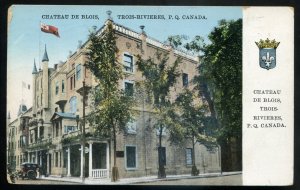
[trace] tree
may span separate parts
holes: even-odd
[[[242,112],[242,20],[239,19],[235,21],[229,21],[221,20],[218,26],[214,28],[208,37],[211,43],[205,46],[203,50],[204,54],[199,70],[201,77],[198,78],[198,82],[199,86],[202,86],[202,91],[206,97],[211,96],[213,97],[213,102],[207,97],[208,103],[213,114],[212,115],[217,117],[219,123],[217,123],[218,127],[217,135],[218,141],[222,148],[222,169],[229,170],[241,170],[241,156]],[[233,150],[232,144],[237,147],[236,150]],[[237,152],[236,156],[231,152]]]
[[[131,108],[133,107],[134,103],[133,97],[127,95],[124,91],[119,89],[119,82],[123,77],[122,64],[118,62],[117,55],[118,49],[116,45],[116,39],[112,25],[109,21],[102,36],[98,36],[94,33],[91,33],[89,39],[90,43],[87,52],[88,60],[85,66],[90,70],[96,78],[99,85],[93,90],[94,107],[88,117],[88,120],[91,125],[95,127],[96,133],[102,136],[111,138],[113,140],[114,160],[114,164],[112,170],[112,181],[117,181],[119,178],[118,169],[116,161],[116,148],[117,140],[116,136],[117,132],[125,132],[127,123],[132,119],[133,112]]]
[[[193,91],[195,90],[184,89],[184,91],[177,96],[175,103],[178,108],[177,111],[178,115],[176,117],[180,118],[179,121],[181,126],[184,130],[184,134],[185,138],[190,139],[193,147],[192,150],[192,169],[191,173],[193,177],[199,174],[199,170],[197,168],[195,163],[196,159],[195,154],[195,145],[198,143],[202,144],[208,148],[212,148],[216,146],[216,140],[212,137],[205,134],[205,132],[209,130],[209,126],[205,124],[206,118],[205,114],[207,113],[207,109],[205,105],[201,104],[199,96]]]
[[[241,170],[241,150],[242,138],[241,134],[242,126],[242,20],[239,19],[235,21],[231,20],[232,21],[221,20],[209,35],[208,38],[210,42],[209,44],[205,44],[203,38],[196,36],[191,42],[185,42],[188,38],[182,35],[170,36],[168,39],[169,43],[174,47],[178,47],[193,52],[199,56],[201,56],[201,63],[198,68],[199,74],[194,79],[200,94],[207,103],[211,116],[205,117],[204,124],[206,126],[210,126],[210,135],[215,137],[222,148],[222,170]],[[233,152],[238,152],[235,156]]]
[[[177,78],[181,75],[177,69],[180,62],[180,58],[177,58],[174,63],[168,63],[168,54],[157,51],[154,57],[144,60],[138,54],[136,64],[139,71],[141,71],[144,78],[143,85],[148,93],[149,96],[152,101],[153,109],[156,113],[155,115],[156,121],[154,128],[158,129],[159,133],[158,135],[159,139],[158,152],[159,163],[158,178],[165,178],[166,176],[165,170],[162,159],[162,141],[163,131],[167,128],[170,133],[170,139],[177,139],[173,138],[175,134],[179,133],[180,129],[177,124],[172,121],[170,114],[172,109],[170,101],[168,98],[171,87],[175,85]]]

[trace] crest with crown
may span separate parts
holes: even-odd
[[[266,40],[262,40],[261,38],[259,42],[255,42],[259,49],[260,47],[260,49],[267,48],[271,48],[275,49],[279,46],[280,42],[276,42],[275,39],[271,40],[269,40],[268,37]]]

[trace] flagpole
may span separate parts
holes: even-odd
[[[40,40],[41,36],[40,38],[41,32],[40,30],[39,33],[39,55],[38,62],[39,66],[38,71],[41,67],[40,66],[40,60],[41,62],[40,57]],[[39,31],[41,27],[41,19],[39,22]]]

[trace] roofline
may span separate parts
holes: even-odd
[[[140,34],[140,33],[130,28],[115,22],[110,20],[111,19],[107,19],[105,22],[105,23],[109,20],[112,22],[114,30],[129,36],[138,40],[142,40],[139,38]],[[147,36],[146,38],[146,42],[156,47],[168,50],[170,46],[150,36]],[[190,59],[194,61],[198,61],[198,56],[193,55],[178,48],[176,48],[172,47],[172,48],[174,51],[174,53],[185,58]],[[106,24],[104,24],[95,32],[97,36],[99,36],[103,34]],[[90,40],[86,40],[82,45],[81,47],[84,47],[89,41]],[[69,57],[72,57],[78,51],[74,51],[74,53]]]

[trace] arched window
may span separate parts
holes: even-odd
[[[78,97],[75,96],[71,97],[69,101],[70,105],[70,112],[72,113],[76,113],[77,107],[77,98]]]

